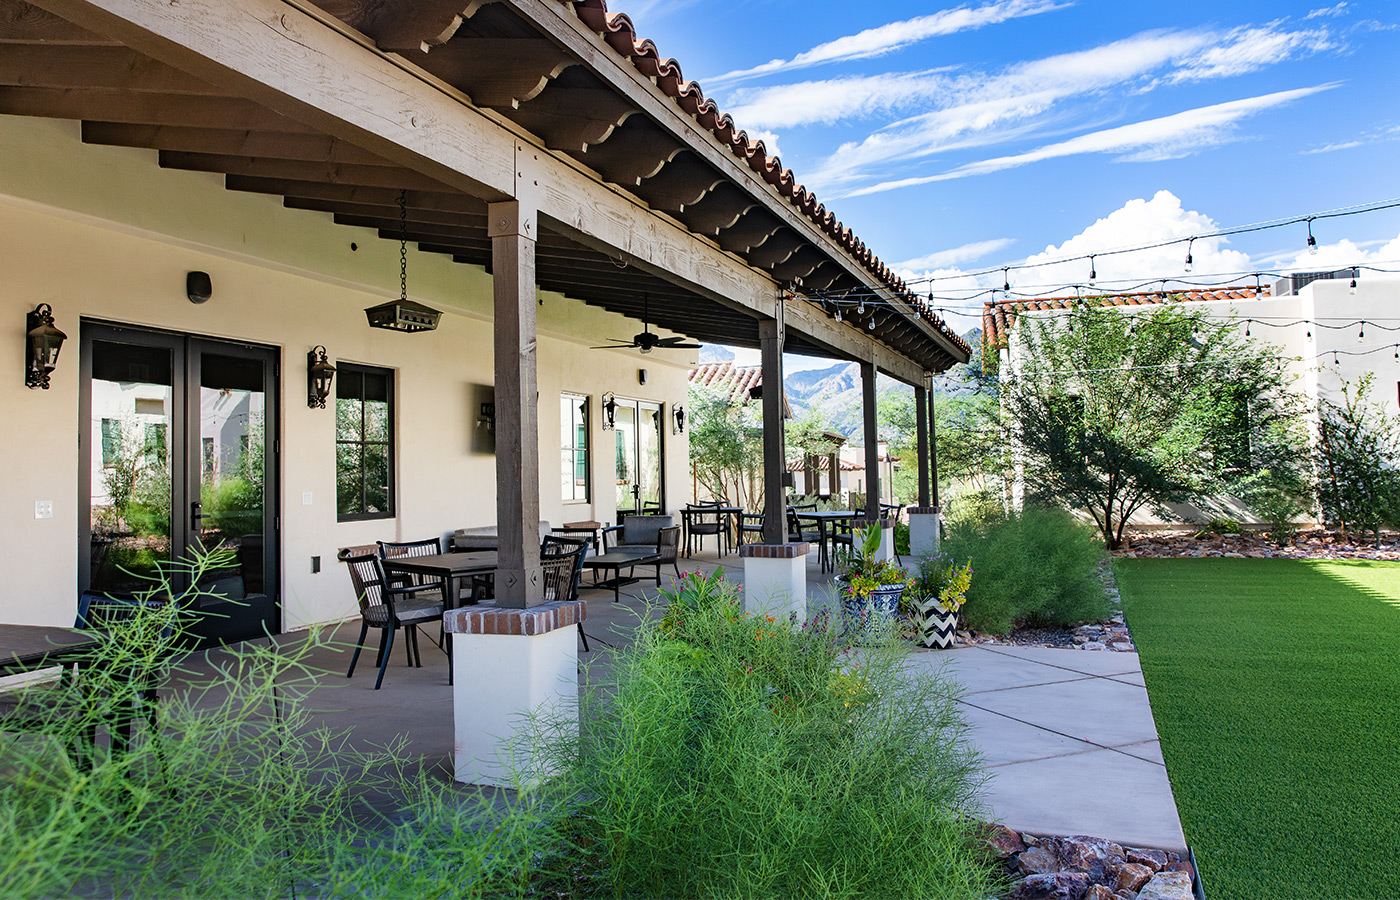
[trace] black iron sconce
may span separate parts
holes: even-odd
[[[25,385],[30,388],[50,389],[50,374],[55,368],[62,345],[67,336],[55,327],[51,307],[46,303],[37,305],[34,311],[27,313],[26,326],[26,368]]]
[[[307,374],[308,382],[308,408],[325,408],[327,398],[329,397],[336,368],[329,362],[325,346],[318,345],[308,352]]]
[[[603,394],[602,412],[603,411],[603,427],[606,431],[615,429],[616,406],[617,406],[614,393]]]
[[[681,405],[673,405],[673,419],[674,425],[673,434],[680,434],[684,432],[685,428],[685,408]]]

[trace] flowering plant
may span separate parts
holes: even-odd
[[[876,559],[881,539],[881,526],[877,523],[857,531],[855,535],[859,542],[859,546],[853,540],[851,550],[837,554],[837,565],[847,586],[847,592],[853,596],[868,598],[873,591],[881,587],[899,584],[907,585],[909,577],[908,571],[888,560]]]
[[[940,554],[920,559],[917,575],[911,579],[909,589],[902,599],[901,605],[905,614],[911,616],[922,607],[924,600],[933,599],[944,614],[956,613],[966,601],[966,593],[970,586],[972,575],[971,559],[960,565],[947,556]]]

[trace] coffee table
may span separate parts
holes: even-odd
[[[659,586],[659,568],[662,561],[658,552],[654,548],[640,547],[638,548],[616,549],[582,560],[583,566],[594,571],[594,586],[604,588],[611,587],[614,591],[614,603],[620,599],[620,586],[637,583],[640,579],[631,576],[631,570],[638,565],[657,565],[657,582]],[[599,581],[598,574],[601,569],[605,575],[609,569],[613,574],[613,578]],[[623,577],[619,571],[624,567],[629,569],[629,576]]]

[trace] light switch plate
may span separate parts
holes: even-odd
[[[304,491],[302,494],[302,505],[309,506],[313,504],[313,493],[310,491]]]
[[[52,519],[54,514],[54,505],[52,500],[39,500],[35,501],[34,514],[35,519]]]

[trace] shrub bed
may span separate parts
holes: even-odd
[[[1029,508],[1001,520],[978,525],[970,524],[953,530],[942,546],[943,553],[954,559],[971,558],[975,574],[962,613],[965,627],[1004,635],[1019,626],[1068,625],[1101,620],[1110,614],[1110,603],[1097,572],[1106,554],[1094,532],[1078,523],[1064,510]]]

